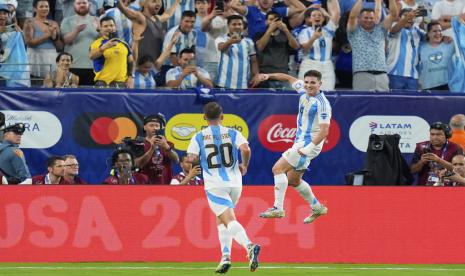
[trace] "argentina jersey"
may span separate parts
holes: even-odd
[[[112,8],[108,10],[107,10],[104,15],[101,16],[100,19],[104,17],[104,16],[108,16],[113,18],[115,22],[117,34],[119,39],[124,39],[124,41],[130,45],[132,45],[133,41],[132,32],[132,24],[131,20],[126,17],[118,8]]]
[[[322,31],[323,35],[313,43],[312,47],[308,51],[304,51],[303,59],[308,59],[316,61],[326,61],[331,60],[332,52],[332,41],[336,31],[337,27],[331,20],[329,23],[322,27]],[[298,36],[298,41],[300,45],[308,42],[316,30],[312,27],[307,27],[300,32]]]
[[[196,43],[197,35],[198,30],[194,29],[190,32],[186,33],[181,33],[177,39],[177,40],[172,49],[171,48],[171,53],[174,54],[178,55],[183,49],[195,47]],[[179,26],[175,26],[169,30],[164,39],[163,46],[163,50],[165,50],[166,49],[174,34],[180,28]]]
[[[297,131],[294,143],[304,142],[304,145],[308,145],[312,141],[312,137],[318,133],[320,129],[320,124],[329,124],[332,114],[332,110],[329,102],[322,91],[320,93],[314,96],[310,96],[305,93],[304,85],[304,81],[299,80],[292,85],[292,86],[296,91],[302,94],[299,99],[299,109],[297,117]]]
[[[180,24],[181,18],[183,12],[188,10],[193,11],[195,11],[195,0],[181,0],[175,10],[173,15],[171,16],[167,22],[167,28],[168,30],[179,24]],[[165,0],[164,2],[163,0],[164,5],[164,9],[165,13],[167,11],[175,4],[176,0]]]
[[[415,26],[410,29],[403,28],[397,33],[388,35],[388,54],[386,62],[388,69],[388,74],[418,79],[418,72],[417,68],[419,61],[419,46],[421,41],[425,34],[422,30]]]
[[[234,187],[242,187],[242,176],[239,167],[239,147],[244,144],[248,143],[244,136],[238,131],[233,129],[221,126],[210,126],[193,135],[187,150],[187,154],[194,154],[199,156],[200,164],[202,168],[204,181],[205,191],[213,188]]]
[[[234,43],[225,51],[220,51],[220,62],[218,70],[218,76],[217,85],[224,88],[237,89],[247,89],[251,69],[250,66],[251,60],[250,56],[256,55],[254,42],[249,38],[244,37],[239,43]],[[217,49],[219,44],[226,42],[229,38],[228,34],[220,37],[218,37],[215,41]]]

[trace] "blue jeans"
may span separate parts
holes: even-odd
[[[395,89],[414,90],[418,90],[418,80],[410,77],[406,77],[393,75],[388,75],[389,77],[389,85],[390,89]]]

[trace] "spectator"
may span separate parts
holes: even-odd
[[[74,59],[71,71],[79,77],[80,85],[84,85],[89,86],[94,84],[95,75],[93,71],[93,67],[92,62],[89,58],[88,53],[89,46],[94,40],[98,38],[99,34],[97,30],[99,27],[98,19],[95,17],[89,14],[89,4],[88,0],[74,0],[74,9],[76,14],[70,17],[65,17],[61,24],[61,29],[65,46],[65,51],[72,54]]]
[[[117,36],[123,40],[129,45],[133,45],[132,23],[131,19],[126,16],[124,12],[122,12],[120,7],[124,7],[125,9],[129,9],[130,0],[118,0],[118,6],[113,8],[108,9],[101,17],[109,17],[113,18],[116,26],[116,30]]]
[[[48,173],[44,175],[38,175],[32,177],[32,184],[35,185],[59,184],[70,184],[65,181],[64,176],[65,167],[64,164],[64,158],[59,156],[52,156],[47,159],[46,164]]]
[[[418,90],[418,73],[417,69],[419,60],[419,54],[420,43],[425,37],[425,32],[415,25],[413,20],[419,15],[419,10],[403,9],[400,13],[400,20],[394,24],[389,33],[388,38],[388,47],[387,66],[389,74],[389,87],[392,89],[397,89]]]
[[[56,58],[56,63],[57,65],[56,70],[47,75],[44,80],[44,87],[51,88],[53,87],[58,88],[74,88],[78,87],[79,83],[79,77],[76,75],[70,72],[70,67],[73,61],[73,58],[71,54],[64,52],[60,52]]]
[[[269,11],[273,11],[278,13],[283,19],[297,13],[304,11],[305,7],[300,1],[296,0],[290,0],[286,3],[289,3],[289,7],[273,7],[273,0],[258,0],[256,5],[248,5],[244,6],[239,3],[239,0],[231,0],[231,7],[237,12],[242,15],[246,17],[248,25],[248,35],[250,38],[254,38],[256,33],[265,33],[267,28],[266,23],[266,15]],[[290,27],[296,27],[295,25]]]
[[[181,0],[183,1],[175,0],[165,0],[164,2],[163,0],[164,10],[166,11],[171,10],[174,5],[176,7],[175,8],[172,14],[167,22],[167,29],[169,30],[173,28],[178,25],[180,25],[183,18],[183,16],[184,12],[189,11],[195,13],[195,0]]]
[[[283,23],[278,13],[271,11],[267,13],[266,18],[267,29],[265,33],[258,32],[254,38],[258,52],[258,59],[259,71],[262,73],[288,73],[288,69],[289,57],[293,50],[297,50],[299,46],[296,40],[292,35],[285,23]],[[267,80],[267,81],[260,83],[259,87],[264,88],[276,88],[281,89],[285,88],[289,89],[290,87],[287,82]]]
[[[379,23],[381,3],[381,0],[376,0],[376,11],[371,9],[362,9],[362,0],[357,0],[350,13],[347,26],[348,38],[352,48],[353,80],[353,89],[362,91],[366,90],[385,91],[389,91],[389,80],[386,73],[387,69],[385,55],[385,35],[390,29],[397,16],[397,6],[395,0],[389,0],[390,13],[381,24]]]
[[[92,16],[98,16],[104,13],[104,2],[108,0],[85,0],[88,1],[89,5],[89,14]],[[75,0],[57,0],[60,5],[61,3],[62,17],[65,18],[74,16],[77,12],[76,13],[76,9],[73,8],[73,2],[75,3]],[[115,0],[111,0],[112,3]],[[75,8],[75,4],[74,5]]]
[[[419,27],[424,30],[424,16],[422,16],[419,13],[423,13],[427,14],[427,9],[425,5],[418,5],[420,4],[415,1],[417,0],[400,0],[402,1],[398,1],[397,6],[398,6],[397,10],[401,11],[404,9],[409,9],[418,13],[417,15],[413,20],[415,26]]]
[[[119,149],[114,151],[111,158],[112,166],[112,171],[110,176],[104,180],[103,184],[149,184],[147,176],[143,174],[134,171],[134,158],[133,153],[129,150],[123,149]]]
[[[167,48],[170,41],[175,32],[179,31],[181,34],[171,51],[171,63],[175,66],[179,65],[177,57],[182,50],[186,48],[190,48],[195,49],[196,42],[197,36],[197,31],[194,27],[196,16],[195,12],[191,11],[184,11],[182,15],[180,25],[174,27],[169,30],[164,39],[163,50]]]
[[[321,90],[334,90],[336,81],[334,66],[332,62],[332,43],[340,18],[340,10],[338,2],[335,0],[328,1],[329,15],[323,8],[317,9],[309,9],[306,17],[310,17],[309,21],[310,25],[300,33],[298,39],[303,51],[303,58],[299,70],[299,79],[304,79],[304,75],[308,70],[315,70],[321,72],[323,76]],[[326,17],[330,18],[328,23]]]
[[[138,57],[149,56],[154,62],[158,59],[162,53],[163,40],[165,32],[163,24],[166,23],[173,14],[180,0],[174,1],[173,5],[161,15],[158,14],[162,5],[161,0],[144,0],[141,12],[133,10],[119,3],[118,6],[122,13],[128,17],[132,21],[133,27],[134,38],[133,51],[134,59],[138,61]]]
[[[452,36],[451,25],[451,21],[452,17],[459,15],[463,12],[464,4],[462,0],[443,0],[435,3],[433,7],[432,12],[431,19],[439,22],[441,25],[443,31],[443,35],[448,36]]]
[[[25,125],[21,123],[17,123],[3,128],[3,140],[0,144],[0,169],[6,177],[9,184],[20,184],[18,183],[31,184],[31,176],[25,159],[24,154],[19,148],[21,142],[22,136],[25,130]]]
[[[33,0],[20,0],[16,9],[16,16],[18,23],[19,27],[23,27],[25,21],[33,17]]]
[[[167,141],[164,133],[164,129],[166,125],[166,122],[163,115],[159,114],[155,115],[150,115],[144,118],[144,129],[145,133],[144,150],[144,154],[140,157],[136,158],[135,163],[138,168],[140,168],[140,172],[146,175],[149,179],[149,183],[157,185],[165,184],[169,184],[172,178],[172,167],[171,162],[178,163],[179,158],[173,147],[173,143]]]
[[[64,160],[64,164],[65,168],[64,173],[64,179],[67,183],[72,184],[88,184],[83,179],[78,176],[79,174],[79,164],[77,158],[73,155],[67,155],[63,156]]]
[[[249,74],[252,73],[253,84],[252,88],[255,84],[259,72],[254,43],[251,39],[243,36],[243,18],[239,15],[232,15],[227,18],[229,34],[218,37],[215,42],[219,51],[221,52],[219,69],[218,74],[218,81],[217,86],[230,89],[247,89],[250,78]]]
[[[449,126],[440,122],[437,122],[430,125],[430,140],[425,142],[417,143],[414,153],[410,168],[412,174],[418,174],[417,185],[430,185],[430,186],[439,181],[439,172],[441,169],[452,170],[453,166],[450,162],[455,155],[463,153],[462,148],[458,145],[448,140],[451,136],[451,132]]]
[[[454,92],[463,93],[465,90],[465,42],[464,38],[465,26],[465,12],[460,15],[452,18],[451,24],[452,26],[451,31],[455,48],[455,54],[453,58],[453,65],[452,72],[450,75],[448,84],[450,92]]]
[[[449,90],[448,84],[450,71],[452,66],[452,58],[455,52],[454,45],[453,43],[445,43],[443,40],[442,27],[438,21],[432,21],[427,26],[427,33],[426,42],[421,43],[420,51],[419,76],[422,89],[429,90]]]
[[[453,142],[461,146],[464,151],[465,149],[465,115],[463,114],[457,114],[453,116],[452,116],[449,123],[452,133],[452,135],[449,141]]]
[[[28,58],[31,65],[31,75],[43,79],[49,73],[55,69],[55,59],[57,54],[57,50],[61,50],[63,48],[63,44],[60,38],[60,28],[56,22],[47,18],[49,14],[50,9],[48,0],[34,0],[34,5],[35,17],[31,19],[26,20],[24,24],[24,31],[25,41],[28,48]]]
[[[133,63],[134,63],[130,47],[129,45],[117,37],[113,37],[116,35],[116,29],[113,18],[109,17],[103,17],[100,21],[100,31],[101,37],[91,44],[89,56],[94,62],[95,82],[96,86],[120,87],[133,88]]]
[[[465,156],[462,154],[458,154],[453,157],[451,162],[453,167],[453,174],[449,174],[448,176],[444,176],[445,179],[449,182],[451,186],[465,186]]]
[[[181,51],[178,60],[179,66],[171,69],[166,73],[166,86],[172,88],[177,88],[184,89],[193,88],[201,86],[211,88],[213,88],[213,84],[207,71],[200,67],[196,66],[196,62],[195,51],[189,48]]]
[[[174,176],[173,177],[171,181],[170,185],[193,185],[197,186],[199,185],[203,185],[203,181],[199,176],[202,172],[200,165],[193,166],[191,162],[187,162],[187,155],[185,155],[181,157],[180,161],[180,165],[182,169],[182,171],[178,174]]]

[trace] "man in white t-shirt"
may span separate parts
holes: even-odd
[[[250,159],[251,151],[246,138],[237,130],[221,126],[223,115],[222,107],[218,103],[210,102],[204,106],[204,117],[207,121],[209,126],[195,134],[192,138],[187,150],[188,157],[188,161],[192,163],[200,162],[203,172],[204,184],[209,206],[217,218],[218,231],[222,254],[222,259],[216,271],[218,273],[226,273],[229,269],[231,265],[230,253],[231,255],[232,238],[246,249],[249,260],[249,266],[251,271],[255,271],[259,266],[258,257],[260,250],[260,246],[251,242],[248,237],[244,228],[236,219],[233,209],[239,200],[242,188],[242,176],[246,174]],[[240,153],[242,163],[239,163],[238,157]]]
[[[452,36],[451,25],[451,21],[452,17],[461,14],[464,7],[464,2],[461,0],[443,0],[435,3],[433,7],[432,12],[431,19],[439,21],[441,25],[443,31],[443,35],[448,36]]]

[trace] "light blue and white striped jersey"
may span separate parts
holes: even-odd
[[[118,37],[124,40],[127,44],[132,46],[133,41],[132,28],[132,24],[131,20],[126,17],[118,8],[111,8],[106,11],[105,14],[100,17],[100,19],[104,17],[104,16],[108,16],[112,17],[115,21],[116,28]]]
[[[388,52],[386,61],[388,70],[388,74],[418,79],[418,72],[417,68],[419,60],[419,50],[420,42],[425,35],[425,32],[415,26],[410,29],[402,28],[397,34],[388,34]]]
[[[195,0],[181,0],[174,13],[173,16],[171,16],[167,22],[167,29],[169,30],[175,26],[180,24],[182,13],[187,10],[194,11],[195,11]],[[165,0],[163,1],[164,5],[164,11],[166,12],[175,2],[175,0]]]
[[[139,89],[152,89],[156,88],[156,83],[154,79],[154,76],[152,72],[148,72],[146,76],[145,76],[138,70],[135,71],[134,80],[134,88]]]
[[[331,21],[322,28],[322,36],[317,40],[313,44],[312,48],[308,51],[304,51],[303,60],[309,59],[316,61],[326,61],[331,60],[332,56],[332,42],[337,26]],[[300,32],[298,37],[298,41],[300,45],[301,45],[309,41],[315,31],[314,27],[309,26]]]
[[[179,87],[179,88],[184,89],[193,88],[202,86],[202,85],[194,74],[190,74],[184,78]],[[166,82],[178,79],[182,72],[182,68],[179,66],[176,67],[171,69],[167,71],[166,76]],[[205,70],[199,67],[197,67],[198,74],[200,74],[203,78],[210,79],[210,77],[209,73]]]
[[[302,94],[299,99],[299,110],[297,118],[297,131],[294,143],[304,142],[304,147],[312,142],[312,138],[320,131],[320,124],[329,124],[332,114],[332,110],[329,102],[322,91],[320,93],[314,96],[308,96],[306,93],[303,80],[299,80],[292,84],[293,89]]]
[[[186,48],[190,48],[196,45],[197,34],[197,30],[195,29],[188,33],[183,33],[178,37],[177,41],[173,47],[172,46],[171,53],[174,54],[179,54],[182,50]],[[175,31],[179,29],[179,25],[170,29],[166,35],[164,39],[163,46],[163,51],[167,46],[169,42],[170,42]]]
[[[187,150],[187,153],[198,155],[202,169],[205,189],[206,191],[213,188],[234,187],[242,187],[242,176],[239,167],[239,162],[238,158],[240,153],[239,147],[244,144],[248,143],[245,137],[237,130],[221,126],[210,126],[193,135]]]
[[[255,47],[253,42],[250,38],[244,37],[239,43],[232,44],[227,51],[220,51],[220,60],[217,85],[224,88],[237,89],[247,89],[250,76],[251,66],[251,60],[250,56],[256,55]],[[225,42],[229,39],[229,35],[225,35],[217,38],[215,41],[217,49],[219,44]]]

